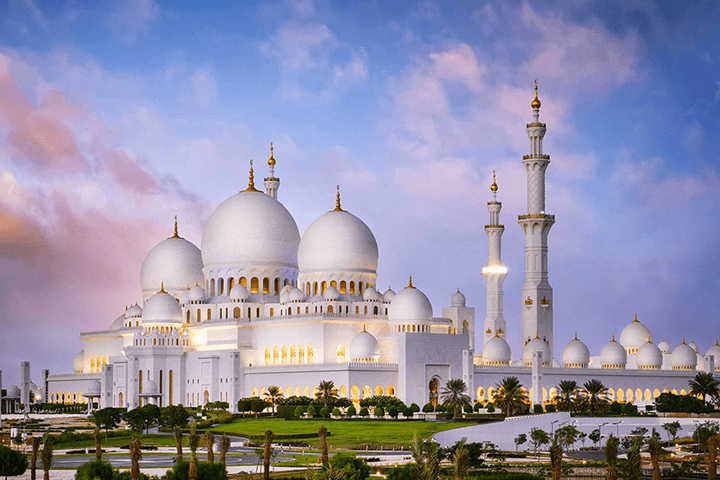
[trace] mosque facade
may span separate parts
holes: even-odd
[[[549,282],[548,239],[555,217],[545,211],[545,176],[551,157],[542,151],[546,125],[539,120],[540,106],[536,84],[531,123],[526,126],[531,152],[522,159],[527,171],[527,212],[517,218],[525,236],[526,266],[521,305],[521,343],[516,356],[506,341],[507,327],[503,311],[503,282],[509,270],[501,260],[502,208],[494,176],[488,205],[488,264],[481,270],[487,285],[487,310],[481,335],[475,336],[475,311],[457,290],[437,318],[428,297],[411,282],[399,291],[377,291],[378,245],[372,232],[362,220],[342,208],[338,189],[335,208],[316,219],[301,236],[293,216],[278,199],[280,179],[276,177],[272,145],[263,192],[255,188],[252,162],[248,187],[221,203],[206,221],[199,248],[179,235],[176,221],[173,235],[157,244],[146,256],[140,272],[141,299],[102,330],[80,333],[85,348],[73,359],[73,373],[53,374],[46,371],[35,398],[50,402],[71,403],[99,397],[101,405],[134,408],[146,402],[195,406],[226,400],[234,410],[240,397],[260,396],[272,385],[281,387],[285,396],[300,395],[313,396],[320,381],[333,380],[339,396],[356,401],[374,395],[396,395],[408,404],[435,402],[444,383],[451,379],[462,378],[474,400],[492,401],[497,383],[505,376],[517,376],[528,389],[534,404],[550,401],[560,380],[574,380],[581,385],[592,378],[604,382],[611,400],[651,403],[662,391],[684,393],[697,371],[718,371],[720,348],[717,342],[702,356],[695,344],[682,342],[672,350],[667,342],[654,343],[649,329],[635,318],[595,356],[577,336],[565,345],[559,359],[554,358],[553,291]]]

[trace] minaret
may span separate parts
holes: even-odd
[[[271,141],[270,146],[270,158],[268,159],[269,171],[270,175],[264,179],[264,185],[266,190],[266,194],[276,199],[277,199],[277,193],[280,183],[280,179],[274,176],[274,167],[276,163],[273,154],[273,145]]]
[[[537,92],[537,79],[535,85],[535,96],[531,104],[533,111],[533,123],[527,124],[526,129],[530,142],[530,154],[523,156],[523,162],[527,172],[527,214],[518,216],[518,222],[523,229],[526,241],[525,249],[526,263],[525,283],[522,288],[521,308],[522,312],[521,339],[521,348],[536,335],[547,342],[553,355],[553,291],[548,281],[548,234],[555,221],[554,215],[548,215],[545,210],[545,172],[550,160],[549,155],[543,154],[542,144],[546,129],[545,124],[539,122],[539,112],[541,105]],[[552,358],[545,361],[551,362]]]
[[[482,270],[482,274],[486,281],[486,293],[487,297],[486,306],[486,317],[484,323],[484,334],[483,338],[485,343],[496,335],[504,338],[506,334],[506,322],[503,315],[503,283],[508,271],[507,267],[501,262],[501,238],[504,232],[504,225],[500,224],[499,216],[502,206],[501,202],[497,202],[497,186],[495,173],[493,170],[493,183],[491,187],[492,200],[486,204],[490,215],[490,223],[484,227],[488,238],[488,263]]]

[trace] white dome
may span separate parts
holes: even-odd
[[[696,343],[692,340],[691,340],[690,344],[687,344],[696,352],[694,353],[698,353],[698,348]]]
[[[376,289],[372,287],[367,287],[363,293],[363,299],[366,301],[380,301],[382,300],[382,296],[378,293]]]
[[[648,328],[643,324],[637,320],[637,315],[635,315],[635,319],[623,329],[619,338],[619,342],[626,350],[627,354],[632,354],[637,353],[637,350],[643,345],[652,340],[651,334]]]
[[[543,353],[543,366],[549,366],[552,360],[549,345],[543,340],[537,337],[526,344],[523,350],[522,357],[522,363],[527,366],[532,366],[532,353],[538,351]]]
[[[362,220],[348,212],[340,210],[334,210],[323,215],[313,222],[304,233],[298,249],[298,263],[301,276],[316,273],[363,273],[376,274],[378,262],[378,248],[376,240],[372,232]]]
[[[297,226],[292,216],[282,204],[272,197],[261,192],[253,191],[244,191],[230,197],[217,207],[207,221],[203,231],[201,244],[203,261],[205,269],[236,267],[234,268],[271,267],[280,267],[297,268],[297,259],[300,236]]]
[[[289,292],[287,291],[281,291],[280,295],[279,296],[279,302],[282,304],[286,304],[289,300]]]
[[[190,289],[188,296],[188,300],[191,302],[205,302],[207,298],[205,290],[201,286],[196,285]]]
[[[715,368],[716,371],[720,371],[720,344],[719,346],[717,339],[715,345],[711,346],[706,353],[706,355],[710,355],[714,356],[714,360]]]
[[[683,342],[673,350],[671,358],[671,365],[674,370],[694,370],[697,363],[697,355],[693,349],[693,348],[686,344],[683,338]]]
[[[433,317],[433,313],[432,306],[429,300],[422,291],[412,286],[408,286],[396,294],[390,305],[389,312],[389,321],[397,323],[408,322],[416,322],[420,321],[425,322],[431,321]]]
[[[164,292],[159,292],[148,299],[145,303],[142,319],[142,324],[157,323],[182,323],[182,310],[179,304],[174,297]]]
[[[627,353],[625,349],[622,345],[615,341],[613,336],[612,340],[605,345],[601,350],[600,355],[601,368],[625,368],[627,361]]]
[[[671,351],[669,344],[663,339],[658,345],[658,347],[662,353],[670,353]]]
[[[113,321],[110,327],[110,331],[115,331],[119,330],[124,327],[125,321],[127,320],[125,316],[121,315]]]
[[[333,301],[338,299],[340,294],[339,293],[339,292],[336,288],[332,286],[328,286],[325,291],[323,295],[325,300],[329,301]]]
[[[357,334],[353,339],[350,345],[350,357],[352,361],[370,362],[376,362],[379,360],[380,348],[377,339],[371,334],[363,329],[363,331]]]
[[[582,341],[578,340],[576,335],[574,339],[569,342],[564,349],[562,355],[562,362],[566,368],[586,368],[590,361],[590,352],[587,346]]]
[[[143,309],[136,302],[136,304],[130,307],[126,312],[124,316],[129,319],[134,318],[141,317],[143,312]]]
[[[179,297],[179,301],[181,305],[185,305],[189,303],[189,292],[190,292],[189,288],[180,293]]]
[[[294,289],[290,291],[288,298],[289,302],[300,302],[304,300],[305,296],[303,292],[298,288],[294,288]]]
[[[151,380],[148,380],[144,388],[142,393],[146,395],[155,395],[159,393],[158,387],[155,381]]]
[[[19,398],[21,393],[19,388],[15,385],[12,385],[7,389],[5,398]]]
[[[483,363],[486,365],[507,365],[511,362],[512,353],[510,348],[505,339],[496,335],[496,336],[488,340],[483,349],[482,354]]]
[[[642,369],[651,369],[655,370],[661,368],[663,361],[663,356],[659,347],[649,342],[640,347],[637,353],[636,360],[637,368]]]
[[[291,284],[287,284],[282,287],[279,294],[288,293],[295,288]]]
[[[248,290],[245,286],[240,283],[236,283],[238,284],[234,285],[230,292],[230,298],[234,300],[242,300],[240,301],[248,300],[250,295]]]
[[[86,395],[84,396],[100,396],[101,394],[101,385],[100,381],[96,380],[92,380],[94,381],[89,382],[87,389]]]
[[[396,295],[396,294],[390,287],[384,292],[383,297],[383,302],[388,303],[392,302],[392,301]]]
[[[84,350],[81,350],[81,351],[77,353],[73,360],[73,367],[74,373],[79,374],[83,372],[84,368]]]
[[[465,307],[466,305],[466,297],[461,293],[459,289],[454,293],[451,298],[451,306],[456,307]]]
[[[152,248],[143,261],[140,276],[141,287],[144,299],[160,290],[162,285],[166,291],[175,294],[187,289],[188,286],[204,281],[202,270],[203,264],[200,250],[192,243],[180,237],[172,237],[162,241]]]

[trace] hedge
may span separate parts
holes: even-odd
[[[296,411],[299,407],[303,413],[307,412],[309,405],[277,405],[277,416],[286,419],[290,419],[297,418]]]

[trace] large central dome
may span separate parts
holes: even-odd
[[[297,269],[297,255],[300,237],[298,228],[292,216],[282,204],[270,196],[258,191],[243,191],[229,198],[217,207],[208,220],[204,228],[201,243],[202,259],[206,270],[222,268],[260,268],[275,267]]]

